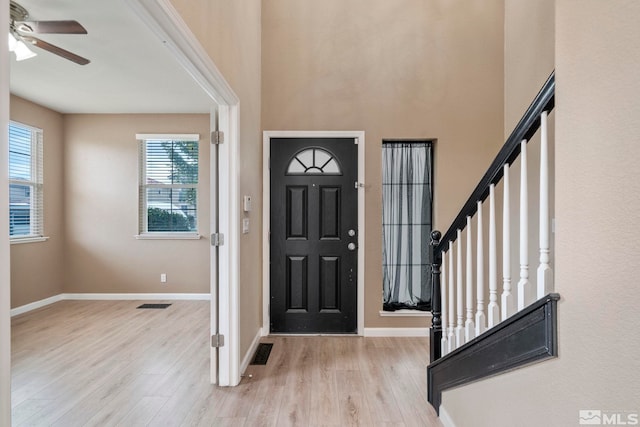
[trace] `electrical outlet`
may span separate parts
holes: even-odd
[[[167,275],[164,273],[163,272],[160,276],[160,279],[161,283],[166,283],[167,281]]]

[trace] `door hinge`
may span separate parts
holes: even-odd
[[[224,346],[224,335],[220,334],[215,334],[217,335],[212,335],[211,340],[211,347],[215,348],[219,348]]]
[[[215,234],[211,234],[211,245],[216,247],[223,246],[224,244],[224,235],[221,233],[213,233]]]
[[[211,134],[211,143],[214,144],[222,144],[224,141],[224,133],[221,131],[212,131]]]

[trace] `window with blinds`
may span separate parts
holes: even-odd
[[[140,143],[140,234],[197,234],[198,226],[198,208],[199,135],[195,134],[179,135],[148,135],[136,135]]]
[[[9,236],[13,240],[43,237],[43,130],[15,122],[10,122],[9,127]]]

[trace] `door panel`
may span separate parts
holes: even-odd
[[[306,312],[308,305],[307,293],[308,291],[307,257],[301,256],[287,256],[287,303],[286,307],[288,312]]]
[[[340,310],[339,300],[341,284],[341,277],[340,258],[333,256],[323,256],[320,260],[320,311],[325,312],[328,310]]]
[[[271,138],[271,158],[270,290],[270,305],[271,333],[357,333],[357,325],[357,229],[357,146],[352,138]]]
[[[307,233],[308,215],[307,208],[308,206],[307,187],[293,186],[287,186],[287,215],[286,219],[287,229],[287,239],[307,239]]]
[[[320,240],[335,239],[340,239],[340,226],[341,208],[340,204],[341,200],[341,189],[338,187],[320,187]]]

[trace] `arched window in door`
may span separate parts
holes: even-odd
[[[288,165],[287,171],[287,175],[305,175],[309,174],[322,175],[342,175],[341,168],[336,158],[329,152],[320,148],[307,148],[295,154]]]

